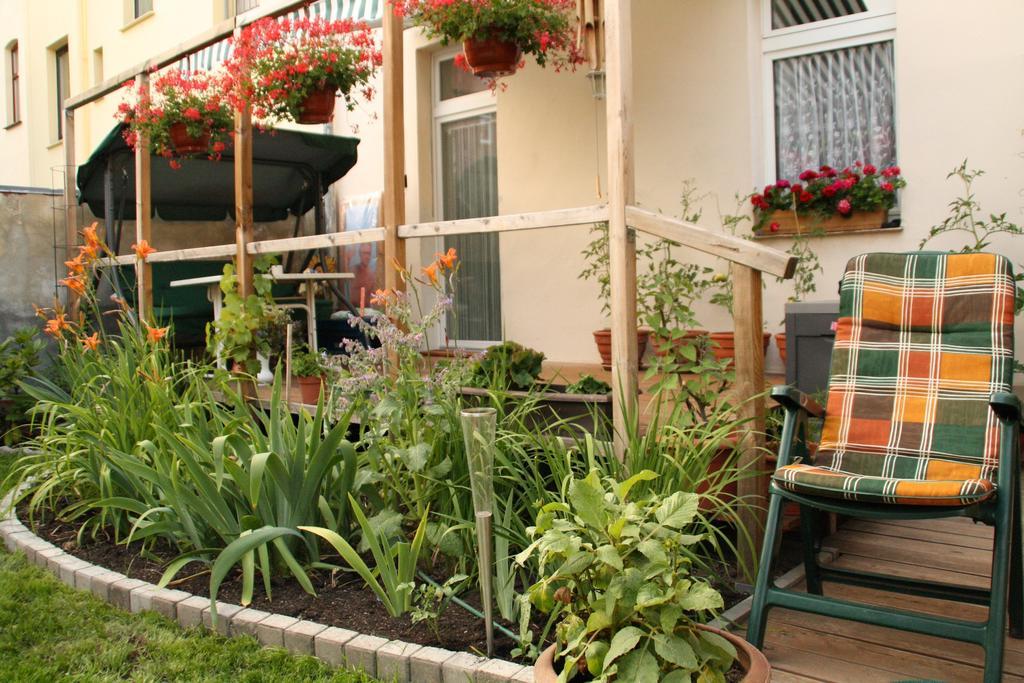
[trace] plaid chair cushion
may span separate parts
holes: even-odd
[[[1014,286],[1012,268],[1006,258],[992,254],[912,253],[862,255],[849,261],[841,285],[840,314],[833,353],[825,423],[814,464],[794,464],[777,471],[773,480],[785,489],[852,500],[905,504],[966,505],[992,496],[1000,444],[998,424],[987,403],[992,392],[1012,390]]]

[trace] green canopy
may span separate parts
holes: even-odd
[[[254,132],[253,153],[254,220],[260,222],[278,221],[293,215],[300,215],[315,207],[328,187],[347,173],[356,164],[359,139],[279,129]],[[154,214],[165,220],[180,221],[219,221],[234,216],[234,167],[230,145],[219,162],[203,158],[182,158],[180,170],[171,169],[168,160],[155,156],[152,161],[151,194]],[[80,203],[87,204],[94,215],[105,216],[105,172],[109,167],[114,218],[135,219],[135,173],[134,152],[123,139],[124,124],[118,124],[102,141],[85,164],[78,169],[77,180]]]

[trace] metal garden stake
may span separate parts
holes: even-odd
[[[493,468],[496,425],[496,412],[494,408],[473,408],[461,410],[461,423],[467,455],[477,534],[480,587],[485,623],[487,651],[489,657],[493,656],[493,617],[492,594],[493,556]]]

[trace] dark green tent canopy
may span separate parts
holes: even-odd
[[[328,186],[345,175],[356,164],[359,139],[277,129],[270,131],[255,131],[253,149],[254,221],[265,222],[286,219],[289,214],[300,215],[316,206]],[[151,197],[154,214],[165,220],[198,221],[218,221],[234,216],[234,165],[230,145],[219,162],[203,158],[183,158],[180,170],[172,169],[166,159],[154,157],[152,163]],[[77,178],[80,203],[86,203],[95,216],[105,216],[105,171],[110,169],[114,217],[130,220],[135,219],[135,173],[134,152],[123,140],[124,124],[119,124],[103,140],[86,163],[79,168]]]

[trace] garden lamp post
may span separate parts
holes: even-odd
[[[493,639],[492,575],[493,563],[493,468],[496,425],[496,410],[492,408],[470,408],[461,411],[461,422],[467,456],[477,533],[480,589],[485,622],[487,650],[488,658],[494,655]]]

